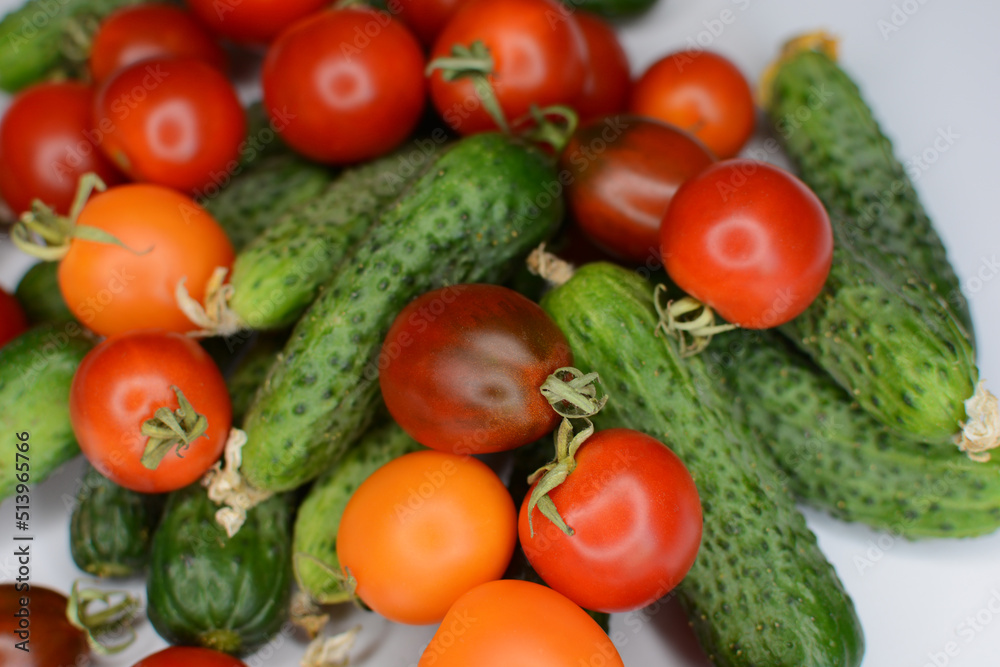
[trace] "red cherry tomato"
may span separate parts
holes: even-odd
[[[200,647],[187,647],[173,646],[162,650],[139,661],[132,667],[246,667],[245,663],[227,654]]]
[[[573,177],[567,188],[568,202],[576,223],[595,244],[618,258],[637,263],[658,262],[660,253],[660,224],[677,189],[684,181],[712,164],[715,160],[706,147],[687,133],[657,121],[630,115],[600,118],[578,130],[560,158],[561,168],[569,171]]]
[[[514,580],[498,580],[477,586],[458,599],[448,612],[418,662],[418,667],[509,667],[513,666],[550,667],[624,667],[624,663],[607,633],[582,609],[564,596],[549,588],[536,583]]]
[[[226,68],[226,56],[222,49],[200,23],[189,13],[173,5],[151,3],[123,7],[108,15],[102,22],[92,41],[89,62],[90,72],[95,82],[100,82],[120,69],[146,59],[168,57],[190,57],[201,60],[224,72]]]
[[[396,0],[399,8],[398,16],[413,32],[424,46],[431,47],[443,28],[454,14],[467,0]]]
[[[144,493],[160,493],[175,490],[196,481],[221,455],[231,427],[231,405],[225,381],[211,357],[192,339],[184,335],[153,330],[141,330],[109,338],[87,353],[74,376],[70,393],[70,414],[75,436],[84,455],[99,472],[121,486]],[[174,412],[180,405],[174,387],[180,390],[195,411],[207,419],[207,431],[185,448],[170,450],[155,469],[146,468],[140,461],[149,438],[140,432],[143,422],[152,418],[158,409],[165,407]]]
[[[264,44],[271,42],[282,31],[299,20],[319,11],[329,4],[328,0],[186,0],[187,5],[196,16],[214,32],[239,43]]]
[[[746,328],[773,328],[796,317],[814,300],[823,287],[832,263],[833,239],[829,218],[821,202],[807,186],[784,170],[759,161],[736,159],[715,164],[683,184],[674,197],[661,226],[661,249],[666,270],[679,287],[717,311],[725,320]]]
[[[28,329],[28,319],[17,299],[11,294],[0,287],[0,347],[22,334]]]
[[[432,58],[452,57],[452,48],[457,45],[469,47],[476,41],[483,42],[493,60],[493,73],[488,77],[507,120],[512,122],[529,113],[533,104],[542,107],[559,104],[571,104],[580,97],[584,80],[586,47],[581,30],[568,10],[555,0],[471,0],[454,15],[439,36],[432,51]],[[446,123],[463,135],[495,129],[496,125],[480,101],[473,82],[466,77],[446,82],[440,70],[436,70],[431,77],[431,94],[434,104]]]
[[[744,76],[732,62],[720,55],[706,51],[688,50],[669,55],[655,62],[639,79],[633,87],[629,110],[633,113],[658,119],[672,124],[692,133],[702,141],[721,159],[735,156],[753,133],[755,124],[755,109],[752,92]]]
[[[565,534],[536,508],[532,512],[533,536],[529,527],[526,496],[519,515],[519,539],[530,564],[547,584],[586,609],[608,612],[632,611],[652,603],[673,589],[684,577],[696,559],[702,532],[701,504],[695,483],[679,458],[662,443],[643,433],[627,429],[610,429],[595,433],[582,444],[575,457],[577,464],[565,481],[548,494],[566,524],[574,531],[572,535]]]
[[[379,381],[387,408],[402,428],[423,445],[447,452],[474,454],[509,450],[533,441],[551,431],[560,419],[539,390],[548,375],[573,362],[565,336],[541,307],[511,289],[493,285],[477,284],[451,286],[428,292],[413,301],[398,314],[385,339],[379,359]]]
[[[95,126],[102,137],[101,148],[119,167],[135,180],[158,183],[190,194],[223,181],[238,167],[239,150],[246,134],[245,113],[233,87],[225,76],[213,67],[198,59],[147,59],[122,69],[105,81],[98,93],[95,104]]]
[[[428,450],[403,455],[376,470],[352,494],[344,510],[336,538],[337,549],[343,571],[357,582],[356,593],[368,606],[392,621],[411,624],[427,624],[440,621],[457,598],[476,585],[502,577],[516,544],[516,512],[509,492],[494,472],[476,458]]]
[[[351,163],[376,157],[394,148],[409,135],[419,120],[425,101],[424,57],[419,44],[410,32],[387,13],[364,8],[325,11],[295,25],[280,36],[269,49],[263,68],[263,92],[265,105],[283,139],[299,152],[315,160],[328,163]]]
[[[62,214],[68,213],[77,189],[79,176],[92,171],[110,185],[120,182],[123,177],[97,147],[100,136],[91,120],[94,93],[90,88],[80,83],[67,81],[56,83],[42,83],[27,89],[16,96],[0,122],[0,196],[16,214],[29,210],[34,199],[39,199]]]
[[[627,56],[612,26],[599,16],[580,10],[573,15],[586,41],[585,74],[581,93],[573,105],[583,123],[604,115],[622,112],[627,108],[631,86],[630,67]]]

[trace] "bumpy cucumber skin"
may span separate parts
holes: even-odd
[[[855,83],[830,57],[817,51],[802,51],[782,62],[772,82],[768,111],[800,176],[820,198],[831,215],[845,222],[843,232],[857,248],[876,255],[888,270],[917,276],[948,301],[966,332],[971,335],[972,325],[967,303],[942,241],[921,203],[906,169],[895,156],[891,142],[883,133]]]
[[[79,453],[69,415],[69,398],[72,379],[78,365],[94,343],[76,321],[38,325],[0,348],[0,429],[9,434],[29,432],[29,444],[30,484],[41,482],[56,469]],[[15,456],[12,448],[9,454],[0,458],[0,500],[12,495],[18,482],[15,477]]]
[[[439,135],[443,141],[424,140],[425,151],[420,153],[420,166],[415,168],[406,156],[406,149],[344,171],[317,196],[293,209],[265,229],[236,257],[230,282],[236,291],[229,305],[244,323],[255,330],[278,329],[294,324],[334,273],[341,261],[364,235],[383,209],[396,199],[416,176],[433,163],[433,155],[442,148],[445,137],[443,130]]]
[[[593,420],[598,428],[625,427],[644,431],[669,445],[684,461],[698,486],[704,513],[703,540],[694,566],[676,590],[702,646],[716,666],[857,666],[864,652],[863,635],[851,601],[784,487],[779,484],[777,469],[740,424],[726,419],[725,396],[714,386],[701,357],[679,358],[674,340],[653,336],[657,320],[652,299],[652,286],[631,271],[602,262],[582,266],[568,282],[548,293],[541,304],[568,337],[578,367],[599,372],[611,400]]]
[[[655,4],[657,0],[562,0],[563,4],[573,9],[580,9],[592,12],[606,18],[620,18],[638,15],[648,10]]]
[[[860,522],[910,538],[967,537],[991,533],[1000,527],[1000,462],[995,457],[985,464],[974,462],[953,448],[901,440],[855,405],[834,381],[779,337],[764,334],[743,338],[742,332],[716,337],[707,353],[709,365],[722,358],[712,350],[735,346],[739,353],[725,356],[724,372],[734,392],[737,417],[742,416],[785,474],[790,489],[797,497],[842,519]]]
[[[58,262],[42,262],[34,265],[23,275],[16,288],[15,295],[32,325],[48,322],[69,321],[75,319],[62,297],[57,278]]]
[[[245,427],[249,440],[243,450],[242,473],[254,487],[271,490],[288,490],[305,483],[327,469],[367,427],[380,400],[377,363],[382,341],[395,316],[413,297],[444,285],[472,282],[498,282],[514,261],[554,233],[563,214],[562,201],[548,192],[559,184],[552,161],[539,151],[501,134],[485,133],[462,139],[435,161],[433,167],[412,184],[410,190],[383,213],[379,222],[340,267],[321,295],[301,319],[246,416]]]
[[[285,336],[262,335],[252,343],[253,347],[239,362],[226,381],[229,391],[232,410],[232,423],[238,427],[242,425],[247,411],[257,390],[265,381],[269,370],[284,345]]]
[[[291,578],[291,502],[287,496],[274,496],[248,511],[246,522],[231,539],[214,519],[217,508],[198,483],[170,494],[161,523],[154,535],[147,583],[148,617],[161,637],[174,644],[202,646],[239,656],[250,653],[262,646],[288,621]]]
[[[148,563],[153,533],[162,512],[164,498],[159,495],[134,492],[112,482],[87,463],[70,518],[70,545],[73,562],[83,571],[100,578],[121,578],[140,574],[145,570]]]
[[[296,516],[293,541],[293,561],[295,577],[300,587],[318,604],[334,604],[351,600],[353,596],[340,574],[340,568],[336,548],[336,536],[344,509],[355,489],[377,469],[397,457],[423,448],[394,422],[389,422],[369,430],[348,453],[312,485]]]

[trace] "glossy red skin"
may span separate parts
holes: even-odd
[[[538,305],[509,288],[492,285],[456,285],[429,292],[414,300],[400,312],[387,334],[379,360],[379,380],[386,406],[402,428],[423,445],[442,451],[469,454],[503,451],[527,444],[551,431],[560,419],[539,390],[546,377],[559,368],[572,365],[572,355],[564,334]]]
[[[641,264],[652,262],[659,263],[660,247],[660,224],[675,193],[683,182],[711,165],[715,160],[706,147],[690,135],[674,127],[651,119],[624,115],[598,119],[578,130],[560,158],[560,168],[569,171],[573,179],[567,187],[567,198],[574,220],[593,243],[619,259]]]
[[[693,133],[710,148],[720,160],[736,156],[755,130],[756,112],[751,89],[745,77],[733,63],[721,55],[707,51],[681,51],[664,57],[652,64],[633,86],[629,111],[668,122]]]
[[[140,660],[132,667],[246,667],[245,663],[230,655],[199,647],[191,647],[171,646]]]
[[[68,213],[77,189],[79,176],[88,172],[96,172],[109,186],[121,182],[123,177],[113,164],[98,148],[91,116],[94,94],[91,88],[81,83],[67,81],[55,83],[41,83],[24,90],[15,97],[0,122],[0,196],[17,215],[29,210],[33,199],[38,198],[61,214]]]
[[[173,5],[150,3],[121,8],[110,14],[103,20],[91,43],[89,64],[91,75],[96,82],[100,82],[121,68],[149,58],[172,57],[189,57],[201,60],[225,73],[227,63],[224,51],[201,23],[188,12]]]
[[[611,24],[600,17],[589,12],[579,10],[572,14],[582,32],[587,48],[585,75],[581,93],[573,105],[579,116],[582,124],[604,115],[624,112],[627,108],[632,83],[628,58]]]
[[[224,75],[215,68],[199,60],[188,58],[144,60],[120,70],[106,80],[97,93],[94,109],[94,123],[103,137],[100,148],[133,180],[161,184],[189,194],[199,195],[207,186],[221,187],[237,168],[240,148],[246,137],[245,113],[232,85]]]
[[[60,593],[36,584],[23,581],[19,583],[7,582],[0,584],[0,665],[7,667],[52,667],[91,664],[90,651],[85,634],[70,623],[66,616],[68,599]],[[29,611],[29,653],[18,649],[14,646],[25,639],[15,634],[19,629],[19,619],[14,616],[21,608],[21,598],[27,598]]]
[[[221,455],[231,426],[231,406],[225,381],[211,357],[189,336],[153,330],[141,330],[106,339],[87,354],[78,368],[71,385],[70,414],[75,435],[86,458],[104,475],[121,486],[144,493],[160,493],[175,490],[196,481]],[[148,439],[140,433],[142,422],[153,417],[157,408],[166,407],[175,411],[179,401],[170,386],[178,386],[196,411],[208,419],[207,436],[193,441],[180,458],[173,449],[154,471],[147,469],[139,462]]]
[[[586,609],[608,612],[621,612],[639,609],[667,594],[682,580],[696,559],[702,532],[702,512],[697,488],[685,466],[669,448],[650,436],[627,429],[610,429],[596,432],[577,450],[577,465],[565,481],[548,495],[574,534],[568,537],[536,508],[533,513],[534,535],[530,534],[527,509],[530,490],[521,506],[518,525],[520,542],[531,565],[547,584]]]
[[[413,32],[424,46],[431,47],[446,24],[459,8],[469,0],[392,0],[387,4],[391,12],[394,7],[398,7],[398,18],[404,22]]]
[[[451,55],[453,46],[481,41],[489,50],[494,63],[494,73],[489,77],[507,119],[511,123],[528,114],[533,104],[541,108],[558,104],[571,104],[580,97],[584,80],[586,45],[581,31],[569,10],[555,0],[471,0],[455,14],[438,37],[431,54],[431,59]],[[439,70],[431,75],[431,97],[436,108],[446,123],[461,134],[466,135],[496,129],[496,125],[479,100],[472,81],[466,78],[446,82]]]
[[[11,294],[0,288],[0,348],[26,331],[29,325],[26,315],[17,299]]]
[[[266,44],[272,41],[285,29],[302,19],[321,10],[329,4],[328,0],[186,0],[187,6],[211,31],[238,43],[249,44]]]
[[[829,217],[816,195],[792,174],[766,163],[741,158],[718,163],[681,185],[661,225],[661,250],[666,270],[679,287],[712,308],[726,321],[747,328],[771,328],[789,321],[802,312],[819,295],[832,265],[833,237]]]
[[[370,159],[386,153],[406,139],[419,121],[426,99],[426,82],[423,72],[425,61],[421,46],[407,28],[384,12],[358,8],[326,11],[298,23],[280,36],[270,47],[263,66],[263,93],[265,106],[283,139],[297,151],[315,160],[326,163],[344,164]]]

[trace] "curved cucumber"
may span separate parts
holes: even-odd
[[[539,151],[501,134],[486,133],[463,138],[446,151],[385,211],[362,242],[340,266],[320,296],[300,320],[249,411],[244,426],[249,440],[243,449],[242,472],[252,486],[267,490],[289,490],[311,480],[335,462],[368,426],[379,403],[378,360],[382,340],[394,317],[413,297],[446,284],[499,281],[512,263],[554,232],[562,216],[562,202],[546,190],[559,182],[550,159]]]
[[[568,337],[577,367],[599,372],[611,400],[593,420],[598,428],[626,427],[643,431],[667,443],[682,459],[696,481],[703,504],[703,539],[695,564],[676,590],[708,658],[720,666],[799,667],[803,665],[857,666],[864,652],[864,639],[852,603],[787,491],[777,482],[778,472],[765,451],[759,450],[752,437],[726,416],[725,397],[715,386],[700,356],[681,359],[674,340],[653,335],[657,322],[652,286],[633,272],[604,262],[582,266],[569,281],[547,293],[541,304]]]
[[[62,297],[57,277],[58,263],[44,261],[34,265],[23,275],[16,288],[15,295],[31,323],[36,324],[48,322],[70,321],[75,319]]]

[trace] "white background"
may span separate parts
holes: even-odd
[[[921,171],[916,185],[950,252],[951,259],[970,299],[978,335],[981,374],[1000,389],[1000,343],[993,332],[1000,327],[1000,280],[994,280],[1000,248],[1000,221],[997,205],[1000,93],[1000,4],[987,0],[663,0],[650,14],[621,28],[636,74],[661,55],[697,41],[732,58],[753,82],[786,38],[803,31],[824,27],[842,37],[841,63],[857,80],[904,161],[922,155],[934,162]],[[973,540],[909,542],[806,510],[808,520],[855,602],[868,640],[864,667],[983,667],[1000,665],[1000,614],[989,611],[1000,609],[1000,534]],[[67,590],[78,574],[69,557],[64,497],[75,487],[79,467],[74,463],[32,491],[33,582]],[[708,664],[688,632],[683,614],[669,603],[630,618],[614,617],[613,628],[622,630],[621,654],[629,667],[656,665],[698,666]],[[348,610],[337,612],[331,630],[346,629],[359,620],[365,625],[356,652],[358,666],[403,667],[414,665],[433,628],[396,627],[374,616]],[[263,654],[247,659],[248,665],[296,666],[304,645],[290,634],[280,636]],[[9,501],[0,506],[0,579],[14,577],[12,538],[13,509]],[[146,622],[139,630],[139,642],[126,654],[98,664],[126,667],[164,644]],[[0,284],[11,290],[28,261],[0,243]],[[940,130],[957,137],[944,153],[932,148]],[[0,0],[0,11],[14,7],[17,0]],[[976,630],[959,633],[977,615]],[[726,11],[729,24],[714,23]]]

